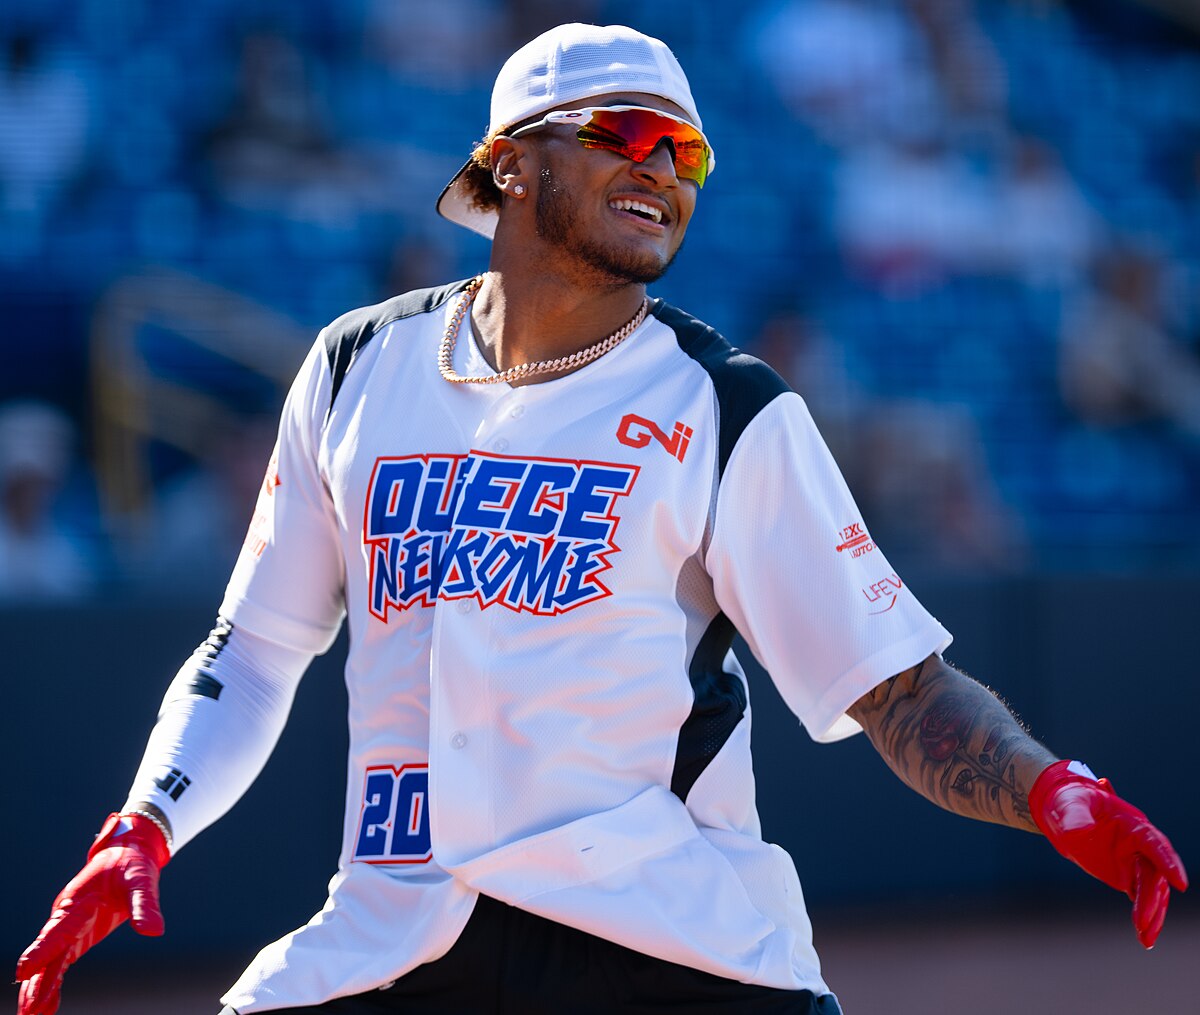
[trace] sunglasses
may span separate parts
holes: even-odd
[[[554,111],[545,114],[539,121],[514,130],[509,136],[515,138],[557,123],[578,126],[577,138],[585,148],[612,151],[639,163],[644,162],[663,140],[669,141],[673,150],[675,171],[679,178],[693,180],[701,187],[715,166],[715,156],[703,133],[686,121],[667,113],[643,107],[618,105]]]

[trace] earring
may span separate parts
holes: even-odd
[[[518,183],[514,186],[513,191],[515,196],[519,198],[524,196],[526,189],[524,185]]]

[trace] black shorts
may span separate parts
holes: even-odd
[[[445,956],[414,969],[391,986],[329,1001],[317,1006],[276,1010],[270,1015],[386,1015],[610,1015],[614,1012],[655,1015],[665,1012],[694,1015],[842,1015],[834,995],[815,996],[809,991],[789,991],[742,983],[649,956],[517,909],[482,895],[460,937]],[[220,1015],[237,1015],[228,1006]]]

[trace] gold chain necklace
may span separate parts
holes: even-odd
[[[438,357],[439,372],[445,380],[454,383],[472,383],[483,384],[506,383],[542,374],[574,369],[601,357],[622,342],[644,321],[650,306],[650,300],[645,297],[636,315],[621,328],[606,338],[584,349],[563,357],[518,365],[492,375],[463,377],[453,370],[453,355],[462,324],[483,282],[483,276],[479,275],[469,282],[440,343]]]

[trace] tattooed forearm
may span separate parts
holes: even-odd
[[[1036,776],[1057,758],[1029,736],[1006,706],[990,690],[933,656],[924,663],[881,684],[851,707],[849,714],[859,722],[885,761],[904,782],[938,805],[962,815],[1036,831],[1026,798]]]

